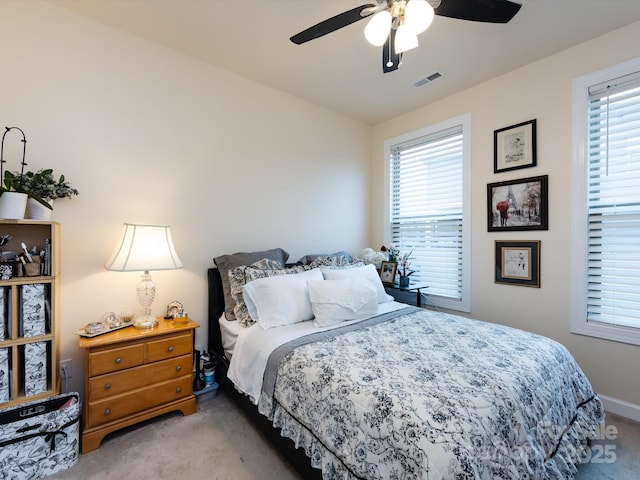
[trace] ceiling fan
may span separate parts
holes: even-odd
[[[507,0],[376,0],[377,4],[365,4],[341,13],[308,28],[290,38],[292,42],[299,45],[333,32],[365,18],[372,17],[365,28],[365,35],[368,41],[376,46],[383,46],[382,64],[384,74],[398,69],[404,52],[418,46],[417,35],[428,28],[435,15],[471,21],[495,23],[508,23],[521,8],[521,4]]]

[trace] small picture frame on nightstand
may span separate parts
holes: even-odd
[[[383,284],[390,285],[394,285],[397,269],[397,262],[381,261],[380,276],[381,280]]]
[[[165,318],[170,319],[180,318],[184,317],[184,309],[183,304],[177,301],[172,301],[167,306],[167,312]]]

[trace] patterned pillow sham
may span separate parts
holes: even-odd
[[[305,265],[311,265],[313,261],[321,257],[329,258],[334,257],[338,258],[342,257],[341,263],[350,263],[354,261],[352,255],[345,251],[340,251],[335,253],[327,254],[311,254],[305,255],[299,259],[297,263]]]
[[[214,258],[214,262],[219,270],[221,278],[225,305],[225,316],[227,320],[235,320],[234,313],[235,302],[231,294],[229,278],[229,272],[237,267],[250,264],[266,258],[277,261],[283,269],[289,256],[288,252],[279,247],[274,249],[252,252],[237,252],[233,254],[222,255]]]
[[[244,298],[242,287],[246,284],[256,279],[288,274],[301,273],[307,270],[309,267],[301,266],[296,266],[289,268],[283,268],[281,264],[277,261],[265,258],[251,264],[239,266],[229,271],[228,275],[230,286],[230,292],[235,304],[233,311],[235,318],[241,326],[248,327],[256,323],[249,314]]]
[[[362,266],[365,264],[361,262],[355,262],[354,264],[353,258],[349,255],[319,255],[314,258],[307,266],[311,269],[320,267],[331,268],[347,268],[357,266]]]

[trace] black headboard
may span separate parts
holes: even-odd
[[[266,435],[284,457],[302,474],[302,478],[313,480],[322,480],[321,470],[311,467],[303,449],[297,449],[294,443],[288,438],[281,436],[279,430],[272,426],[270,421],[259,413],[248,397],[234,388],[226,373],[229,363],[224,354],[219,323],[220,318],[224,311],[224,297],[220,273],[217,268],[208,268],[208,275],[208,351],[216,361],[216,378],[222,388],[242,409],[256,424],[262,433]]]
[[[216,267],[208,268],[208,352],[215,356],[225,364],[229,365],[225,357],[220,329],[219,320],[224,311],[225,307],[223,288],[219,269]],[[301,265],[301,263],[288,263],[284,266],[289,267],[297,265]]]
[[[220,273],[217,268],[208,268],[208,350],[210,354],[214,354],[220,359],[224,359],[224,354],[219,323],[219,319],[224,311],[224,297]]]

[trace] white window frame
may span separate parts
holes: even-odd
[[[587,321],[587,243],[588,239],[587,206],[588,132],[588,109],[589,87],[640,71],[640,58],[639,58],[574,79],[573,84],[573,148],[572,209],[571,298],[571,332],[624,343],[640,345],[640,329],[631,327],[593,322]]]
[[[383,236],[385,244],[389,243],[391,228],[391,156],[392,148],[396,145],[441,132],[462,125],[463,163],[463,200],[462,252],[462,291],[460,300],[430,295],[427,289],[422,291],[428,296],[428,303],[437,307],[466,313],[470,313],[471,284],[470,259],[471,222],[471,114],[467,113],[442,122],[389,139],[384,142],[384,207],[385,215]]]

